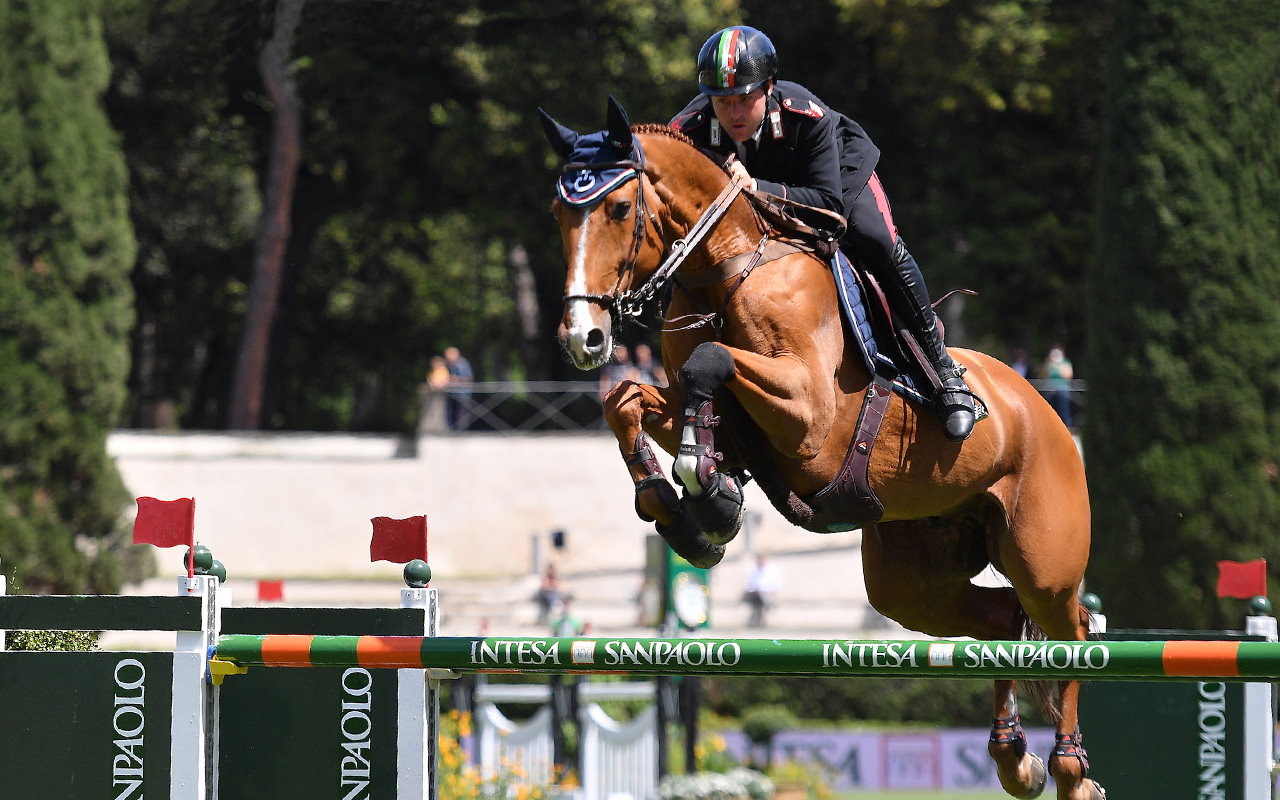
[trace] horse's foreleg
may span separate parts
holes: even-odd
[[[714,429],[720,419],[714,415],[713,394],[734,376],[734,358],[722,344],[708,342],[697,346],[681,369],[681,380],[684,387],[681,438],[674,471],[686,490],[685,505],[697,526],[710,541],[723,544],[731,540],[741,528],[743,500],[741,486],[734,478],[716,470],[716,464],[723,456],[714,449]]]
[[[699,567],[713,566],[723,557],[724,547],[711,542],[701,533],[686,504],[682,503],[664,474],[651,444],[655,442],[669,452],[676,450],[677,435],[674,423],[674,412],[678,407],[676,391],[624,380],[613,388],[604,399],[605,418],[618,439],[620,449],[634,484],[636,510],[641,519],[655,522],[657,531],[677,554]],[[654,439],[646,436],[646,430]]]
[[[674,452],[678,434],[674,429],[674,411],[678,406],[678,394],[672,390],[623,380],[606,394],[603,404],[605,418],[618,440],[620,450],[635,486],[637,514],[646,521],[656,521],[661,525],[670,525],[679,513],[679,499],[663,473],[649,439],[645,434],[646,421],[653,440],[664,449]]]

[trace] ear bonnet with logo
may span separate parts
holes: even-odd
[[[610,95],[607,111],[607,129],[596,133],[580,134],[558,123],[542,109],[538,109],[545,135],[557,154],[568,162],[563,173],[557,182],[557,194],[564,203],[574,206],[590,205],[629,180],[637,177],[643,166],[643,156],[638,143],[633,137],[627,117],[617,100]]]

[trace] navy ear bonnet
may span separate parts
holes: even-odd
[[[639,174],[634,167],[616,163],[632,159],[632,153],[619,148],[616,142],[611,142],[607,130],[591,134],[580,135],[573,144],[573,149],[566,160],[571,164],[603,164],[599,169],[584,168],[568,170],[559,177],[556,185],[557,193],[561,200],[572,206],[590,205]],[[636,142],[635,149],[639,149]]]
[[[636,176],[643,167],[644,159],[639,143],[633,136],[625,112],[616,99],[610,96],[607,111],[607,129],[596,133],[580,134],[556,122],[542,108],[538,109],[541,123],[546,137],[556,153],[568,163],[557,182],[557,194],[567,205],[582,206],[591,204]]]

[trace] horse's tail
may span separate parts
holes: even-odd
[[[1019,682],[1021,688],[1025,689],[1027,698],[1034,704],[1048,723],[1055,726],[1061,721],[1060,698],[1061,681],[1033,679]],[[1021,639],[1031,641],[1047,641],[1048,635],[1020,609],[1022,634]],[[1087,630],[1089,625],[1089,612],[1076,598],[1076,605],[1079,624]]]

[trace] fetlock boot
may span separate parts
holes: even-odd
[[[890,285],[899,301],[899,309],[919,349],[917,353],[935,376],[932,404],[946,436],[951,442],[961,442],[968,438],[976,421],[975,396],[962,377],[965,370],[950,357],[943,342],[935,314],[930,303],[923,277],[915,260],[906,249],[902,239],[897,238],[889,272]]]

